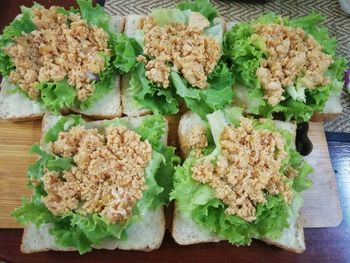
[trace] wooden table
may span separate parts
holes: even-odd
[[[333,166],[336,172],[337,179],[343,212],[343,222],[338,228],[312,229],[305,229],[305,235],[307,250],[302,255],[290,253],[258,241],[253,242],[252,246],[237,248],[230,245],[225,242],[186,246],[177,246],[167,231],[162,246],[158,250],[151,252],[130,252],[118,250],[113,251],[99,250],[81,256],[76,252],[69,253],[59,252],[48,252],[29,255],[22,254],[19,249],[23,229],[0,229],[0,261],[9,262],[103,262],[234,262],[262,262],[266,261],[273,262],[350,262],[350,143],[349,136],[342,139],[337,135],[329,134],[328,144]],[[0,25],[1,29],[13,19],[19,12],[19,4],[32,5],[32,0],[0,0]],[[36,0],[46,6],[57,4],[68,6],[73,4],[73,1],[45,0]]]

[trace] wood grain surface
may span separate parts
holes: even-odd
[[[305,157],[306,161],[314,168],[314,172],[309,176],[313,183],[312,187],[305,192],[304,197],[304,205],[301,210],[301,215],[304,221],[304,227],[336,227],[342,222],[342,210],[340,204],[339,195],[337,189],[337,184],[335,174],[331,162],[329,154],[328,147],[325,135],[323,131],[323,124],[321,123],[309,122],[309,131],[308,135],[313,145],[313,149],[310,155]]]
[[[18,227],[18,226],[14,219],[10,216],[10,212],[16,207],[20,206],[22,196],[25,195],[29,196],[30,192],[26,187],[27,182],[26,173],[29,164],[34,162],[37,156],[29,154],[30,146],[34,143],[39,141],[41,133],[41,120],[28,122],[14,123],[13,122],[0,120],[0,201],[0,227]]]
[[[1,121],[0,126],[0,192],[1,194],[0,198],[0,228],[16,228],[20,227],[10,215],[10,212],[21,204],[21,198],[23,194],[29,196],[29,192],[26,186],[27,181],[26,172],[27,167],[34,161],[36,157],[29,154],[28,150],[32,144],[39,142],[41,125],[40,121],[16,123]],[[326,140],[322,123],[310,123],[309,137],[314,145],[313,152],[305,159],[313,166],[314,172],[310,175],[314,185],[305,194],[304,206],[301,212],[305,227],[332,227],[340,225],[342,214],[336,184],[336,179],[331,164]],[[169,126],[169,140],[170,144],[175,145],[177,136],[177,124],[179,120],[179,116],[168,118]]]

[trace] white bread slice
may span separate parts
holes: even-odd
[[[171,234],[175,241],[177,243],[181,245],[188,245],[200,243],[205,243],[218,242],[222,240],[214,234],[207,230],[202,228],[198,225],[187,215],[186,215],[177,209],[175,204],[173,221]],[[306,250],[305,244],[303,227],[300,219],[295,220],[295,219],[291,217],[291,221],[289,218],[290,227],[284,230],[282,234],[279,238],[275,239],[266,238],[260,239],[270,245],[274,245],[283,249],[297,253],[301,253]]]
[[[119,33],[123,32],[125,23],[125,21],[124,17],[116,15],[112,15],[110,19],[109,24],[110,29],[117,33]]]
[[[163,210],[163,206],[156,209],[156,210],[147,212],[143,218],[131,225],[127,230],[128,240],[106,240],[99,245],[93,246],[96,249],[105,249],[112,250],[116,249],[129,250],[135,250],[150,251],[159,248],[163,239],[165,231],[165,219]],[[30,224],[25,227],[22,239],[21,252],[26,253],[32,253],[52,250],[59,251],[75,251],[75,247],[66,247],[58,246],[55,242],[54,237],[49,234],[50,224],[45,224],[37,228],[34,224]]]
[[[124,32],[126,36],[130,37],[134,37],[135,32],[138,28],[141,20],[142,19],[146,17],[145,15],[130,14],[125,17],[125,21]]]
[[[311,118],[310,120],[316,122],[321,122],[325,121],[334,120],[342,114],[343,109],[341,105],[341,101],[340,100],[341,94],[337,95],[334,95],[330,96],[326,103],[322,112],[315,112]],[[234,25],[238,23],[238,21],[233,20],[231,21],[226,23],[225,29],[227,33]],[[242,104],[246,103],[247,102],[242,102]]]
[[[71,108],[72,112],[80,113],[87,116],[98,119],[111,119],[116,117],[120,117],[122,114],[121,100],[120,91],[120,76],[116,74],[115,79],[114,88],[104,95],[101,99],[94,103],[92,107],[87,109],[81,110],[75,107]]]
[[[301,253],[305,251],[306,247],[305,244],[304,231],[302,223],[300,219],[300,218],[296,220],[289,220],[290,226],[288,229],[285,229],[280,237],[276,239],[263,238],[261,240],[270,245],[274,245],[283,249],[297,253]]]
[[[122,77],[121,91],[123,114],[127,116],[141,116],[146,115],[151,113],[151,110],[148,109],[137,103],[134,99],[134,95],[132,91],[130,91],[129,87],[130,75],[127,74]],[[140,22],[145,16],[143,15],[130,14],[125,17],[125,24],[124,33],[129,37],[134,37],[136,31]],[[220,24],[224,32],[225,27],[225,23],[224,18],[218,17],[214,19],[214,24]]]
[[[221,239],[208,231],[195,224],[190,217],[191,216],[185,214],[176,208],[176,200],[175,202],[175,208],[172,229],[172,235],[175,241],[179,244],[186,245],[207,242],[219,242]],[[280,247],[293,252],[300,253],[305,250],[305,245],[303,228],[301,224],[295,216],[291,215],[289,219],[290,227],[284,230],[282,236],[277,239],[263,238],[262,240],[267,243]],[[182,117],[179,124],[178,135],[179,133],[180,149],[185,144],[182,142],[187,140],[186,135],[195,125],[201,125],[205,129],[204,123],[199,116],[192,112],[187,112]],[[295,138],[296,134],[296,127],[295,123],[278,121],[274,121],[275,125],[280,128],[288,130]],[[181,149],[182,152],[188,154],[188,149]]]
[[[156,249],[161,245],[165,231],[165,219],[163,207],[159,207],[157,210],[147,212],[139,221],[132,224],[127,230],[128,240],[106,240],[99,245],[93,247],[97,249],[107,249],[112,250],[118,248],[124,250],[135,250],[150,251]],[[62,251],[74,251],[76,248],[69,248],[58,246],[55,242],[53,237],[49,233],[50,224],[43,225],[38,228],[32,224],[28,224],[24,229],[24,233],[22,239],[21,251],[24,253],[31,253],[51,250]],[[44,134],[62,117],[60,116],[47,113],[43,116],[42,131],[41,146],[44,150],[48,148],[44,141]],[[143,117],[124,117],[123,119],[128,121],[131,128],[136,127],[142,122]],[[102,120],[89,122],[85,124],[87,128],[98,128],[102,126],[103,122]],[[165,134],[162,138],[163,143],[167,143],[168,125],[165,128]]]
[[[121,87],[121,91],[122,111],[124,115],[129,116],[141,116],[146,115],[151,113],[151,110],[145,108],[134,100],[134,94],[130,91],[129,87],[130,75],[126,74],[126,75],[122,76]],[[131,14],[125,17],[125,22],[124,33],[129,37],[133,37],[138,27],[140,20],[146,16],[141,15]]]
[[[122,111],[123,115],[135,117],[133,116],[142,116],[146,115],[151,114],[151,110],[145,108],[136,101],[135,101],[133,92],[129,88],[130,74],[127,74],[122,76],[121,87],[121,91]]]
[[[187,245],[201,243],[218,242],[222,240],[214,234],[207,230],[202,228],[194,222],[191,218],[180,211],[177,207],[175,202],[173,218],[172,231],[172,236],[176,242],[181,245]]]
[[[10,83],[6,76],[2,80],[0,90],[0,119],[4,119],[22,121],[29,119],[35,119],[40,118],[44,115],[44,111],[40,104],[31,100],[18,92],[12,93],[16,88],[16,86]]]
[[[74,251],[77,249],[70,247],[61,247],[56,244],[54,240],[54,237],[49,234],[49,230],[51,226],[50,224],[44,224],[37,228],[34,224],[30,223],[24,229],[21,246],[20,249],[22,253],[31,253],[47,251],[51,250],[58,251]]]
[[[188,111],[181,117],[178,128],[178,138],[180,146],[180,151],[184,159],[188,155],[191,149],[189,148],[189,144],[188,140],[187,135],[191,132],[192,128],[197,127],[195,126],[205,127],[205,122],[195,113],[191,111]]]
[[[43,117],[45,112],[43,107],[39,103],[32,100],[19,93],[8,94],[8,91],[16,88],[4,77],[1,84],[0,97],[0,119],[7,119],[16,121],[29,120]],[[91,108],[84,110],[80,110],[74,107],[70,110],[74,112],[78,112],[87,116],[98,119],[119,117],[122,113],[120,93],[120,77],[116,75],[114,89],[113,89],[98,101]],[[110,22],[110,27],[117,33],[123,32],[124,27],[124,18],[120,16],[112,16]]]

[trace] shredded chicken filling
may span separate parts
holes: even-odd
[[[50,211],[57,216],[73,210],[80,214],[86,214],[97,213],[106,218],[112,223],[121,223],[126,221],[136,203],[142,196],[143,190],[146,189],[144,174],[145,169],[152,156],[152,149],[150,143],[141,141],[139,135],[123,126],[110,126],[106,128],[105,135],[99,134],[97,129],[86,129],[82,126],[77,126],[66,132],[61,132],[57,141],[49,145],[50,149],[54,154],[65,157],[72,157],[76,165],[69,170],[60,173],[46,170],[42,179],[47,195],[41,199]]]
[[[193,150],[196,156],[200,156],[203,149],[208,146],[208,143],[206,131],[204,127],[200,125],[196,125],[187,133],[183,142],[182,148],[187,152],[191,151]]]
[[[221,51],[220,45],[217,40],[204,34],[203,29],[209,26],[209,22],[205,17],[198,13],[192,12],[189,18],[188,26],[182,23],[174,23],[164,26],[158,26],[152,17],[148,17],[141,22],[140,26],[145,33],[144,38],[144,53],[152,58],[148,63],[144,56],[138,59],[146,63],[146,75],[148,79],[165,88],[169,87],[169,78],[170,68],[169,64],[172,63],[176,68],[193,87],[204,88],[208,87],[207,79],[207,75],[213,71],[220,57]]]
[[[278,133],[263,129],[254,129],[251,119],[241,118],[241,127],[235,127],[232,125],[225,127],[220,137],[221,153],[215,162],[207,158],[192,167],[192,178],[202,183],[206,183],[215,189],[215,193],[216,197],[224,202],[228,206],[225,212],[228,214],[234,214],[249,222],[256,219],[256,206],[261,203],[266,203],[266,194],[276,195],[281,194],[287,203],[292,202],[293,194],[291,185],[287,179],[289,177],[295,176],[296,172],[292,167],[287,171],[287,177],[281,174],[280,170],[283,161],[287,155],[284,147],[285,143],[284,138]]]
[[[283,94],[286,88],[293,85],[296,77],[300,77],[301,84],[308,89],[313,89],[320,85],[325,85],[331,81],[329,77],[325,76],[325,72],[332,62],[331,56],[324,53],[321,46],[311,35],[307,35],[303,29],[287,27],[282,25],[274,24],[270,24],[264,25],[258,24],[254,26],[258,35],[264,40],[267,50],[268,58],[262,62],[261,66],[257,70],[257,76],[261,83],[265,93],[264,97],[272,106],[276,105],[285,98]]]
[[[40,7],[33,10],[34,15],[32,19],[37,29],[32,32],[23,34],[13,40],[15,42],[5,49],[6,54],[10,56],[15,68],[10,74],[10,80],[16,84],[32,98],[35,99],[39,95],[39,91],[35,86],[40,82],[58,81],[66,79],[70,85],[76,88],[78,101],[83,101],[94,92],[95,88],[92,82],[98,78],[98,74],[105,69],[105,62],[100,53],[111,54],[107,46],[108,38],[108,34],[103,30],[95,26],[89,26],[85,20],[82,20],[80,14],[71,14],[67,16],[56,11],[56,7],[52,7],[47,9]]]

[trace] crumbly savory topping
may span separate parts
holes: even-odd
[[[170,69],[166,62],[158,59],[155,59],[148,62],[145,67],[146,69],[146,77],[156,83],[161,83],[164,88],[168,87],[170,83],[169,81]]]
[[[37,28],[34,31],[15,38],[13,43],[4,50],[11,58],[15,68],[10,74],[10,80],[18,85],[22,89],[32,98],[36,98],[39,92],[35,87],[36,83],[50,81],[59,81],[67,78],[68,83],[76,88],[78,100],[83,101],[94,92],[94,86],[92,82],[105,67],[105,62],[103,57],[98,53],[103,52],[109,54],[110,50],[107,48],[108,34],[101,29],[95,26],[89,26],[85,20],[82,20],[80,14],[71,14],[67,16],[56,11],[56,6],[49,9],[39,7],[33,10],[33,22]]]
[[[256,219],[256,206],[257,204],[266,202],[266,192],[273,195],[281,194],[284,198],[286,202],[290,203],[293,197],[292,189],[285,176],[281,174],[280,170],[282,161],[287,155],[284,148],[285,142],[283,137],[278,133],[263,129],[254,129],[251,119],[241,118],[241,127],[235,127],[232,125],[225,127],[220,137],[221,154],[215,162],[207,158],[203,161],[196,164],[192,169],[192,177],[199,182],[208,184],[215,189],[215,193],[216,197],[222,200],[228,207],[225,212],[228,214],[234,214],[247,221],[251,221]],[[293,176],[291,171],[289,175]]]
[[[164,26],[158,26],[152,17],[148,17],[141,22],[140,27],[145,31],[144,40],[144,49],[145,55],[149,55],[153,58],[146,65],[146,74],[149,79],[165,88],[169,86],[169,73],[170,69],[168,63],[172,63],[183,75],[192,86],[205,89],[208,85],[207,80],[207,75],[212,72],[221,54],[221,48],[217,40],[212,37],[206,36],[203,31],[205,27],[209,27],[209,22],[205,17],[198,13],[192,12],[189,18],[188,26],[182,23],[174,23]]]
[[[200,156],[201,150],[208,146],[207,136],[206,131],[204,127],[200,125],[195,125],[186,135],[183,142],[182,148],[187,152],[193,150],[194,150],[196,156]]]
[[[72,157],[76,165],[69,170],[61,173],[46,170],[45,174],[42,178],[47,195],[42,200],[53,214],[62,214],[74,210],[80,214],[97,213],[105,217],[112,223],[123,223],[130,215],[135,204],[142,196],[143,191],[146,187],[144,175],[144,171],[152,155],[151,145],[146,141],[141,141],[139,135],[123,126],[110,126],[106,128],[105,135],[99,134],[97,129],[86,129],[82,126],[77,126],[66,132],[61,132],[57,141],[50,144],[51,151],[59,156]]]
[[[283,93],[285,88],[292,85],[296,77],[300,75],[302,84],[309,89],[313,89],[318,85],[326,85],[331,79],[324,74],[332,62],[331,56],[322,52],[321,46],[311,35],[307,35],[303,29],[287,27],[282,25],[274,24],[270,24],[264,25],[258,24],[254,26],[258,35],[263,38],[268,51],[268,57],[261,65],[256,72],[259,79],[265,92],[264,98],[272,105],[276,105],[282,100],[284,100]]]

